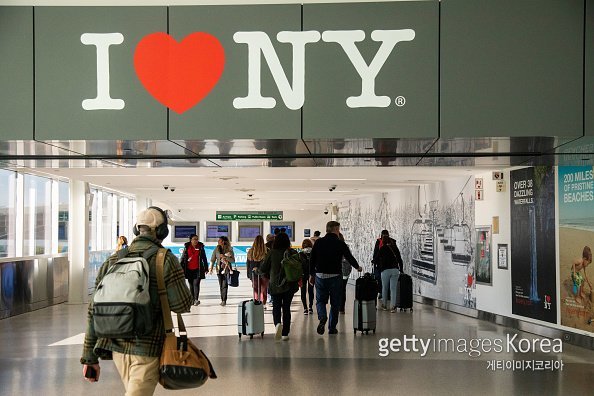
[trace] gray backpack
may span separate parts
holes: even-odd
[[[129,254],[127,248],[118,251],[118,260],[110,266],[97,287],[93,296],[93,322],[94,332],[97,337],[112,338],[131,338],[148,335],[153,329],[152,307],[150,301],[149,284],[150,284],[148,260],[157,252],[159,247],[155,246],[145,251],[141,256],[125,257]]]

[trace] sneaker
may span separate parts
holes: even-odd
[[[281,340],[282,332],[283,327],[281,323],[278,323],[275,327],[275,339],[276,341]]]
[[[313,310],[310,306],[309,310],[309,314],[313,315]]]
[[[380,307],[381,310],[386,311],[389,309],[384,305],[382,304]]]
[[[317,327],[317,332],[319,335],[323,335],[325,331],[325,325],[327,321],[327,318],[321,318]]]
[[[304,315],[308,315],[308,310],[306,309],[304,309]]]
[[[195,300],[193,305],[196,306],[200,304],[200,301],[199,300]]]
[[[395,313],[396,311],[396,307],[393,307],[390,311],[391,313]]]
[[[222,306],[226,306],[226,302],[224,301],[223,301],[219,304]]]
[[[331,335],[339,334],[338,333],[338,331],[335,327],[334,329],[330,329],[328,333]]]
[[[289,336],[287,335],[288,336],[283,336],[281,337],[282,341],[287,341],[289,340]]]

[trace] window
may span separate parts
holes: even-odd
[[[57,253],[62,253],[68,251],[68,232],[69,210],[69,182],[59,182],[58,185],[59,192],[58,194],[59,198],[58,201],[58,217],[57,221],[58,233],[58,246]]]
[[[24,208],[23,227],[23,254],[26,256],[49,254],[51,251],[52,230],[51,201],[51,180],[46,178],[29,175],[24,175],[24,195],[23,204]]]
[[[0,195],[0,257],[14,257],[16,253],[15,251],[16,239],[15,240],[16,226],[16,173],[11,171],[4,170],[0,170],[0,186],[3,186],[3,191]]]

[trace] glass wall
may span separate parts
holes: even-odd
[[[33,256],[68,252],[70,209],[70,183],[38,176],[0,169],[0,257]],[[133,240],[132,230],[136,209],[136,201],[129,196],[93,187],[90,192],[93,198],[89,209],[89,251],[98,251],[115,250],[117,235],[123,235]],[[17,225],[17,220],[22,215],[22,223]]]
[[[16,230],[16,173],[14,172],[0,169],[0,186],[2,186],[2,193],[0,193],[0,257],[11,257],[15,255],[15,248],[16,242],[15,238]]]
[[[69,183],[60,181],[58,184],[59,195],[58,202],[58,218],[57,222],[58,232],[58,246],[57,253],[62,253],[68,251],[68,232],[69,210]]]
[[[51,202],[52,204],[51,184],[51,180],[46,178],[29,175],[24,175],[23,219],[23,256],[29,256],[47,254],[51,253],[52,229]]]

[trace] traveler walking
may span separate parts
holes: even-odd
[[[156,272],[157,251],[162,247],[161,242],[168,236],[167,215],[163,210],[157,207],[151,207],[138,213],[134,233],[136,237],[128,248],[112,255],[101,266],[95,282],[96,292],[98,286],[103,280],[108,281],[114,266],[117,261],[124,258],[137,258],[139,263],[143,257],[148,263],[149,273],[147,282],[149,286],[151,321],[152,329],[145,334],[122,338],[97,337],[97,328],[95,324],[93,299],[89,304],[87,316],[88,323],[84,343],[82,356],[80,361],[83,365],[83,375],[88,382],[97,382],[100,377],[99,359],[113,359],[125,388],[125,395],[153,395],[159,379],[159,362],[165,333],[160,301],[158,294]],[[191,304],[191,294],[186,284],[183,272],[176,257],[167,249],[164,259],[164,280],[171,311],[178,313],[189,312]],[[119,329],[117,320],[110,324]]]
[[[346,290],[348,282],[348,279],[350,275],[352,268],[349,262],[343,256],[342,261],[342,276],[341,303],[339,312],[343,314],[345,313],[346,297]],[[344,237],[342,233],[339,234],[339,239],[344,242]]]
[[[117,241],[116,252],[120,250],[128,247],[128,241],[126,237],[122,235],[120,235],[119,237],[118,235]]]
[[[309,283],[316,286],[316,305],[319,322],[317,329],[318,334],[323,335],[325,331],[325,326],[329,318],[329,334],[337,334],[337,327],[340,306],[341,302],[342,274],[342,258],[345,257],[350,264],[359,271],[363,270],[351,253],[346,243],[339,239],[340,227],[340,223],[333,221],[329,221],[326,226],[326,235],[316,241],[311,252],[310,275]],[[326,307],[329,298],[330,300],[330,314],[328,319]]]
[[[184,272],[186,278],[189,282],[193,297],[193,304],[196,306],[200,304],[199,296],[200,292],[200,286],[201,280],[205,278],[206,272],[208,272],[208,263],[203,243],[201,242],[196,234],[192,234],[190,237],[190,241],[185,243],[180,263]]]
[[[227,301],[228,287],[227,276],[232,269],[232,265],[235,261],[233,249],[227,236],[221,236],[218,240],[218,244],[214,250],[211,257],[211,265],[209,273],[211,273],[215,270],[219,281],[221,301],[220,305],[225,306]]]
[[[302,242],[302,249],[300,253],[300,257],[302,262],[303,268],[303,272],[301,284],[301,300],[303,305],[304,311],[304,315],[313,314],[313,306],[314,290],[314,286],[309,283],[310,265],[310,260],[311,252],[313,245],[310,239],[305,238]],[[309,294],[309,299],[307,298]]]
[[[321,232],[319,230],[315,230],[314,233],[313,237],[310,238],[312,242],[312,244],[316,244],[314,243],[320,238]]]
[[[273,321],[276,329],[275,336],[276,340],[288,341],[289,337],[291,320],[290,306],[294,295],[298,288],[297,282],[287,282],[284,278],[284,273],[281,262],[284,258],[297,253],[295,250],[291,249],[291,244],[287,233],[279,233],[275,238],[272,250],[266,256],[260,268],[261,273],[270,280],[269,285],[269,291],[272,296],[273,308]]]
[[[252,246],[247,253],[247,260],[246,264],[247,268],[247,276],[252,282],[254,300],[260,301],[264,304],[266,303],[268,284],[268,279],[263,277],[258,278],[259,274],[259,269],[267,253],[267,249],[262,236],[258,235],[255,239]]]
[[[386,235],[382,236],[382,246],[379,250],[379,259],[382,283],[382,294],[384,298],[380,307],[384,310],[388,310],[390,308],[392,313],[396,312],[396,304],[398,281],[401,271],[403,267],[403,263],[400,252],[393,239]],[[388,290],[389,288],[390,302],[390,306],[388,307]]]
[[[389,236],[389,232],[386,230],[382,230],[379,238],[376,240],[372,257],[373,271],[374,276],[378,283],[379,294],[378,298],[383,301],[382,290],[383,290],[382,285],[381,272],[379,258],[379,251],[383,244],[382,240],[383,236]],[[396,244],[395,240],[390,238],[395,246]],[[389,295],[385,295],[387,301],[390,297]]]

